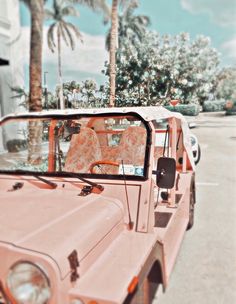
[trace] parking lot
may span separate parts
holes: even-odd
[[[167,289],[164,295],[160,289],[153,304],[221,304],[236,303],[236,116],[226,117],[223,112],[217,113],[202,113],[196,118],[189,118],[190,121],[196,122],[197,126],[192,132],[198,136],[201,147],[202,154],[200,162],[197,167],[196,178],[197,176],[197,202],[195,214],[195,225],[186,235]]]

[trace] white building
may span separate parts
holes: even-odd
[[[20,38],[21,36],[20,15],[19,4],[19,0],[0,0],[0,116],[7,114],[16,110],[18,101],[12,98],[13,94],[10,87],[18,86],[23,87],[24,85],[23,57]]]
[[[20,37],[21,37],[20,15],[19,4],[19,0],[0,0],[0,117],[9,113],[15,112],[17,108],[20,101],[12,98],[14,93],[11,91],[11,87],[17,86],[24,87],[23,53]],[[12,136],[12,134],[16,134],[18,131],[13,128],[5,131],[5,128],[1,130],[0,139],[0,151],[5,147],[9,136]]]

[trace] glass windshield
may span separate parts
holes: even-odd
[[[0,171],[10,171],[22,170],[34,172],[47,172],[51,173],[68,172],[87,174],[121,175],[144,176],[144,168],[147,137],[147,132],[145,126],[139,118],[129,115],[114,115],[116,116],[68,118],[67,119],[47,118],[8,119],[0,125]]]

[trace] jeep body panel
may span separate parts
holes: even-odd
[[[6,172],[2,169],[9,160],[13,161],[17,153],[4,151],[0,155],[0,206],[1,210],[0,221],[0,297],[12,298],[6,283],[10,267],[20,261],[28,261],[41,267],[45,272],[50,283],[51,293],[49,304],[69,304],[79,300],[86,304],[90,303],[105,304],[139,303],[146,304],[150,302],[146,293],[142,300],[137,300],[138,295],[145,290],[145,282],[149,280],[151,271],[156,270],[156,276],[151,278],[156,284],[161,282],[166,289],[189,219],[191,187],[195,168],[191,148],[190,134],[187,123],[180,114],[173,113],[161,107],[148,107],[144,108],[81,109],[72,111],[58,111],[10,115],[0,120],[0,127],[10,121],[31,120],[48,120],[49,127],[44,142],[48,147],[48,170],[44,172],[36,171],[32,173],[28,172],[10,170]],[[57,121],[75,120],[85,116],[80,128],[90,132],[91,136],[98,136],[100,141],[96,144],[102,146],[106,140],[106,136],[111,140],[111,136],[126,133],[115,146],[106,147],[105,161],[111,160],[118,163],[119,168],[113,168],[112,173],[100,174],[88,172],[82,176],[86,177],[90,183],[99,183],[101,191],[95,191],[96,186],[87,187],[86,180],[82,181],[74,175],[61,174],[55,161],[59,153],[56,148],[56,135],[55,128]],[[176,163],[176,174],[174,187],[168,191],[167,196],[161,194],[162,189],[157,187],[155,170],[158,159],[164,155],[173,158]],[[135,142],[144,134],[146,139],[142,141],[143,149],[135,146],[132,157],[136,162],[136,155],[143,153],[142,161],[143,168],[137,163],[133,167],[128,163],[123,163],[123,149],[130,150],[132,146],[125,145],[124,138]],[[122,122],[119,126],[105,127],[104,123],[109,123],[110,117],[116,123],[128,119],[134,124],[125,129]],[[68,154],[73,161],[73,154],[78,152],[76,147],[70,145]],[[77,255],[75,263],[71,263],[68,258],[75,251]],[[164,132],[164,145],[160,144],[159,134]],[[159,127],[163,121],[168,125],[167,130]],[[118,145],[122,145],[121,154],[117,156]],[[71,162],[65,160],[65,167],[70,168]],[[76,274],[75,280],[71,277],[74,270]],[[63,138],[61,144],[69,146]],[[84,192],[88,187],[90,192]],[[138,125],[132,122],[139,121]],[[78,130],[79,135],[83,132]]]
[[[5,192],[7,191],[0,191],[1,200],[0,203],[0,209],[5,211],[1,218],[0,241],[7,242],[21,248],[42,253],[51,257],[59,266],[61,273],[61,277],[64,277],[70,270],[67,258],[73,250],[79,251],[79,262],[85,258],[88,253],[112,231],[117,226],[123,226],[123,208],[121,203],[116,200],[92,194],[88,197],[78,197],[74,191],[68,191],[62,187],[62,183],[59,183],[58,188],[61,186],[61,190],[45,190],[35,191],[35,187],[29,184],[24,180],[25,185],[20,191]],[[4,182],[7,189],[11,189],[13,182]],[[12,212],[12,210],[17,210],[17,212]],[[78,223],[80,228],[78,230]]]

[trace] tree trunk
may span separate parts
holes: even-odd
[[[111,27],[110,46],[110,69],[109,73],[110,79],[110,95],[109,104],[110,108],[115,106],[115,101],[116,81],[116,53],[118,30],[118,0],[113,0],[112,3],[112,14]]]
[[[28,134],[28,162],[33,165],[36,165],[41,164],[42,160],[42,142],[43,126],[43,122],[40,120],[36,121],[32,120],[30,122],[29,120],[28,129],[29,133]]]
[[[34,1],[36,0],[30,0],[29,5],[31,13],[31,27],[30,50],[30,83],[29,106],[29,111],[42,111],[42,54],[43,32],[43,21],[44,1],[42,0]],[[35,122],[31,121],[33,122],[29,122],[28,129],[28,162],[31,164],[39,164],[41,161],[41,153],[42,131],[42,126],[41,122]]]
[[[147,96],[148,98],[147,105],[150,106],[150,79],[148,76],[147,87]]]
[[[30,0],[31,20],[31,27],[30,50],[30,86],[29,107],[29,111],[42,111],[42,54],[43,32],[43,12],[44,0]]]
[[[60,108],[61,109],[65,109],[64,101],[63,96],[63,88],[62,73],[61,56],[61,37],[60,30],[58,27],[57,36],[58,52],[58,67],[59,81],[59,85],[60,87],[59,92]]]

